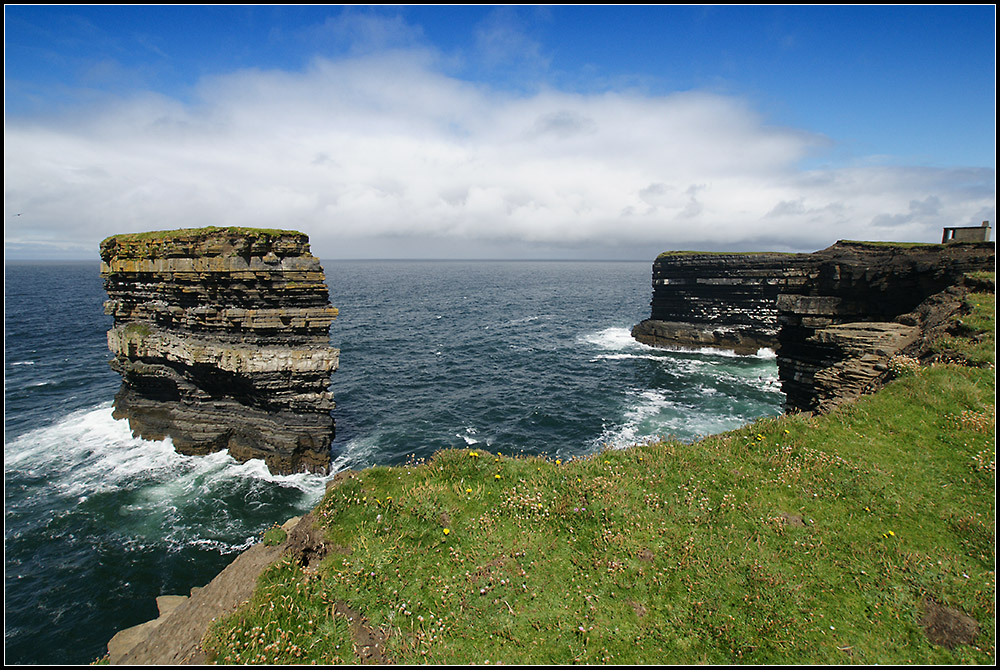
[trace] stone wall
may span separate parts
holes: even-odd
[[[327,471],[334,428],[330,374],[337,368],[339,352],[329,345],[329,328],[338,311],[330,305],[322,266],[309,252],[308,236],[298,232],[237,228],[206,228],[109,237],[101,243],[101,272],[108,297],[104,311],[115,318],[107,342],[115,357],[111,365],[124,379],[115,399],[115,417],[128,419],[134,434],[151,440],[170,437],[178,452],[199,455],[227,448],[240,461],[262,457],[272,472]]]

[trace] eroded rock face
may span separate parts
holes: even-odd
[[[812,261],[810,254],[754,253],[707,253],[669,252],[660,255],[653,264],[651,317],[632,328],[632,337],[646,344],[663,347],[711,347],[729,349],[741,354],[754,354],[761,348],[776,347],[778,329],[776,299],[780,293],[802,285],[807,280]]]
[[[672,252],[659,255],[653,266],[653,294],[650,317],[633,328],[633,338],[649,345],[671,347],[719,347],[750,355],[762,347],[775,348],[787,410],[824,412],[871,389],[886,373],[888,360],[900,352],[918,356],[961,306],[963,278],[967,272],[996,269],[993,242],[936,245],[900,245],[843,241],[811,254],[752,253],[748,254]]]
[[[109,237],[101,243],[101,272],[108,297],[104,311],[115,318],[107,342],[115,357],[111,364],[124,380],[115,398],[115,418],[127,418],[134,434],[151,440],[170,437],[178,452],[201,455],[226,448],[239,461],[262,458],[273,473],[327,472],[334,429],[330,375],[338,366],[339,351],[329,346],[329,328],[338,311],[330,305],[322,265],[309,252],[308,236],[298,232],[238,228],[207,228]]]
[[[825,412],[874,388],[886,374],[888,362],[899,353],[919,357],[947,318],[961,308],[965,273],[995,269],[995,252],[993,242],[904,246],[840,241],[832,247],[813,254],[815,265],[807,281],[777,297],[779,340],[777,352],[779,374],[787,410]]]

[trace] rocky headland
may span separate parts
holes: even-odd
[[[651,346],[670,347],[708,347],[730,349],[741,355],[755,354],[760,348],[774,348],[777,344],[778,325],[777,295],[795,289],[807,282],[812,262],[809,254],[665,252],[654,261],[652,273],[651,317],[633,327],[632,334],[635,339]]]
[[[953,323],[953,319],[963,311],[969,272],[995,270],[995,245],[991,242],[940,244],[900,244],[841,241],[826,249],[809,254],[668,252],[660,255],[653,264],[651,317],[633,328],[633,338],[648,345],[666,347],[716,347],[750,355],[765,347],[775,349],[786,410],[824,412],[875,387],[889,375],[889,362],[894,356],[927,357],[929,340]]]
[[[338,367],[339,351],[329,345],[329,328],[338,311],[330,305],[322,264],[310,253],[307,235],[293,231],[211,227],[113,236],[101,242],[101,273],[108,297],[104,311],[115,318],[107,337],[114,358],[110,364],[124,379],[114,401],[114,418],[127,419],[134,434],[153,441],[169,437],[179,453],[198,455],[225,449],[240,462],[260,457],[273,473],[328,472],[334,427],[330,375]]]
[[[658,346],[716,346],[751,354],[761,347],[776,347],[783,388],[790,399],[789,408],[823,412],[854,394],[871,389],[874,381],[885,375],[890,358],[901,353],[918,357],[930,351],[926,343],[954,326],[954,317],[964,311],[964,298],[970,290],[993,290],[968,273],[996,270],[992,243],[941,245],[889,245],[843,242],[815,254],[663,254],[654,265],[653,318],[638,325],[633,333],[638,340]],[[192,590],[191,596],[162,596],[158,601],[160,618],[121,632],[109,645],[109,661],[114,664],[200,664],[210,661],[202,647],[203,637],[212,620],[246,604],[260,573],[281,556],[291,554],[294,563],[310,569],[297,585],[319,578],[312,567],[328,551],[350,554],[355,550],[332,544],[318,524],[315,510],[304,518],[288,520],[283,528],[288,537],[279,545],[263,542],[252,547],[206,587]],[[358,663],[391,663],[384,653],[386,630],[370,627],[362,613],[339,601],[329,605],[328,617],[348,620],[351,641]],[[956,610],[938,608],[930,601],[921,623],[937,645],[972,644],[979,626]],[[777,518],[783,526],[807,528],[801,517],[782,513]],[[328,490],[363,475],[344,471],[328,483]],[[637,555],[639,566],[656,559],[646,548]],[[488,562],[483,571],[512,560],[513,554]],[[647,612],[641,604],[629,602],[640,620]],[[933,627],[947,627],[950,635],[938,640]],[[957,619],[966,627],[955,635]],[[436,522],[451,523],[443,512]]]
[[[944,331],[954,327],[954,319],[967,309],[964,298],[970,291],[969,273],[995,270],[995,246],[990,242],[923,245],[898,245],[840,241],[831,248],[815,253],[815,264],[807,281],[792,291],[783,292],[777,299],[779,331],[777,353],[779,377],[788,410],[825,412],[850,399],[873,390],[892,374],[890,363],[897,355],[923,360],[932,355],[929,344]]]

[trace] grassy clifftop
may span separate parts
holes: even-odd
[[[369,469],[342,477],[313,512],[326,539],[326,557],[290,553],[262,575],[252,601],[211,628],[204,645],[218,663],[492,663],[553,664],[586,663],[686,664],[995,663],[995,298],[985,293],[972,299],[977,310],[941,349],[973,358],[973,364],[942,364],[917,369],[900,365],[898,378],[878,393],[825,416],[769,419],[691,445],[662,440],[567,462],[473,450],[442,451],[426,462]]]
[[[143,241],[164,241],[196,239],[213,235],[230,235],[250,238],[265,237],[304,236],[302,232],[291,230],[254,228],[233,226],[223,227],[208,226],[200,228],[191,228],[118,234],[109,237],[101,242],[102,247],[114,240],[120,243],[131,243]]]

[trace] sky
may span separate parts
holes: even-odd
[[[427,258],[649,260],[664,250],[816,251],[843,239],[939,243],[943,226],[995,225],[996,13],[994,5],[793,6],[419,6],[5,5],[4,259],[97,259],[100,240],[121,233],[215,225],[294,229],[309,234],[313,254],[323,259]]]

